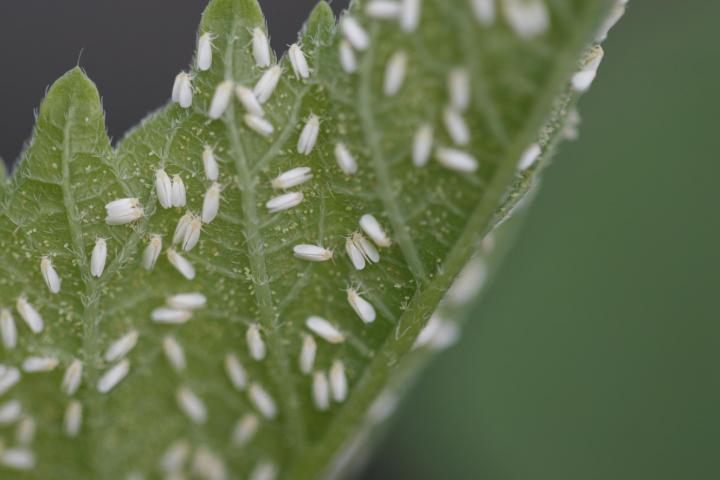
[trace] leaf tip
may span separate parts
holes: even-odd
[[[203,25],[213,19],[219,20],[233,18],[237,17],[250,24],[262,24],[264,21],[264,16],[261,8],[257,0],[212,0],[206,8],[203,14]]]
[[[77,100],[99,102],[99,94],[95,85],[80,66],[76,66],[57,79],[51,86],[48,91],[44,104],[50,101],[54,98],[71,98]]]
[[[322,0],[313,8],[305,25],[303,37],[310,38],[327,37],[330,32],[335,28],[335,18],[333,10],[325,0]]]

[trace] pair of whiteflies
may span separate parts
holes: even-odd
[[[313,374],[312,395],[315,407],[321,411],[329,410],[331,399],[339,403],[344,402],[347,397],[348,391],[348,383],[343,361],[335,360],[331,366],[327,374],[323,371],[317,371]]]
[[[27,300],[23,295],[17,299],[16,306],[18,312],[25,323],[35,335],[39,333],[44,329],[44,322],[42,317],[39,313]],[[17,329],[13,315],[9,309],[5,308],[0,309],[0,335],[3,344],[6,349],[12,349],[16,347],[17,343]]]
[[[186,204],[186,187],[180,175],[176,174],[171,178],[162,167],[155,171],[155,188],[159,204],[162,208],[167,209],[174,207],[184,207]]]
[[[349,236],[346,242],[346,250],[356,269],[361,270],[365,267],[365,258],[374,263],[379,262],[380,257],[377,249],[360,234],[357,231]],[[373,241],[377,246],[387,248],[393,243],[377,219],[372,214],[364,214],[360,219],[359,224],[361,228]],[[316,262],[320,262],[327,261],[333,258],[333,251],[322,246],[307,244],[301,244],[295,246],[293,250],[296,258]]]
[[[193,311],[204,307],[207,302],[206,296],[198,292],[185,293],[177,294],[167,298],[165,306],[157,308],[152,311],[151,317],[154,322],[162,324],[177,325],[183,324],[192,318]]]

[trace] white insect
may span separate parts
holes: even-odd
[[[377,263],[380,259],[380,255],[375,246],[360,233],[355,232],[352,236],[352,240],[356,247],[360,250],[364,257],[367,262]]]
[[[330,404],[330,395],[328,379],[324,372],[320,371],[321,372],[315,372],[313,376],[313,382],[312,386],[313,400],[316,408],[321,411],[324,411],[328,409]]]
[[[65,434],[72,438],[76,437],[81,429],[82,421],[82,404],[78,401],[74,400],[69,403],[65,410],[64,423]]]
[[[470,131],[468,126],[459,111],[458,111],[451,107],[449,107],[444,109],[443,118],[446,130],[455,144],[460,146],[464,146],[468,144],[470,140]]]
[[[201,218],[193,215],[185,230],[184,235],[182,241],[182,247],[183,251],[189,251],[193,249],[197,244],[199,240],[202,228],[202,222]]]
[[[355,50],[365,51],[370,45],[370,39],[367,33],[355,18],[349,15],[345,15],[340,21],[340,28],[345,38]]]
[[[250,114],[245,114],[243,118],[244,118],[245,123],[250,129],[263,136],[266,137],[270,135],[274,132],[274,128],[272,124],[266,119],[262,117],[256,115]]]
[[[501,0],[502,9],[506,20],[515,33],[522,38],[529,39],[540,35],[544,33],[548,30],[550,22],[550,17],[546,6],[543,0]]]
[[[576,108],[572,108],[567,115],[565,124],[563,128],[562,135],[563,139],[571,141],[579,139],[579,130],[578,128],[582,120],[580,115]]]
[[[194,456],[192,468],[197,477],[193,476],[193,478],[198,478],[204,480],[227,480],[227,474],[225,466],[221,458],[203,446],[197,448]]]
[[[429,345],[433,338],[440,328],[442,324],[442,320],[438,314],[434,313],[430,318],[418,335],[415,339],[415,343],[413,345],[413,349],[423,348]]]
[[[264,111],[253,90],[241,85],[237,85],[235,88],[235,93],[238,99],[248,113],[262,117],[264,115]]]
[[[276,65],[269,68],[262,76],[254,87],[253,91],[260,103],[266,103],[272,95],[276,88],[282,74],[282,68]]]
[[[36,463],[35,455],[32,451],[25,448],[8,448],[0,451],[0,463],[8,468],[21,471],[27,471],[33,469]]]
[[[24,417],[18,426],[16,433],[16,441],[19,445],[24,446],[29,446],[33,442],[36,430],[36,424],[35,420],[31,417]]]
[[[106,361],[113,362],[125,356],[136,346],[139,337],[139,333],[136,329],[131,331],[119,338],[108,347],[104,357]]]
[[[352,288],[348,288],[346,292],[348,302],[353,309],[364,323],[367,324],[374,322],[376,318],[376,312],[373,306],[366,300],[360,296],[356,290]]]
[[[292,44],[289,48],[288,55],[294,73],[296,78],[300,78],[305,79],[309,77],[310,73],[308,64],[304,53],[300,47],[296,44]]]
[[[212,33],[206,32],[199,37],[197,49],[197,54],[196,65],[199,70],[206,71],[210,69],[212,64],[212,51],[213,47],[212,43],[213,37]]]
[[[189,442],[185,440],[178,440],[171,445],[163,454],[159,463],[160,469],[166,473],[179,473],[187,461],[191,448]],[[166,480],[179,480],[184,477],[176,478],[171,476],[170,478],[166,478]]]
[[[488,270],[484,261],[479,257],[474,257],[468,263],[461,271],[453,282],[451,287],[447,292],[444,300],[456,306],[460,306],[474,299],[483,286],[488,276]]]
[[[106,371],[99,379],[97,385],[97,390],[101,393],[107,393],[117,386],[127,375],[130,367],[130,363],[128,359],[124,359]]]
[[[207,178],[212,181],[217,181],[219,174],[219,169],[217,161],[215,157],[213,148],[209,145],[205,145],[202,156],[203,165],[205,174]]]
[[[253,54],[256,66],[261,68],[268,67],[271,61],[270,52],[270,47],[266,33],[260,27],[255,27],[253,30],[253,38],[252,42],[253,48]]]
[[[225,80],[220,83],[216,88],[208,112],[208,117],[214,120],[218,119],[223,115],[230,104],[234,87],[233,81]]]
[[[205,405],[201,399],[191,390],[187,387],[180,387],[176,394],[176,399],[181,410],[190,420],[197,424],[204,424],[207,420],[207,410]]]
[[[397,51],[391,56],[386,65],[384,77],[383,94],[388,97],[391,97],[397,94],[401,88],[406,77],[408,59],[407,54],[403,51]]]
[[[172,181],[171,196],[171,202],[172,206],[177,207],[182,207],[186,205],[186,189],[183,181],[180,175],[175,174],[177,175],[173,175]]]
[[[17,299],[16,307],[20,315],[32,332],[36,334],[41,332],[44,327],[44,323],[42,317],[37,311],[27,300],[23,295]]]
[[[76,393],[82,381],[83,367],[83,363],[79,360],[75,358],[65,371],[61,385],[61,389],[66,395],[71,396]]]
[[[313,178],[310,167],[306,167],[297,167],[282,173],[273,180],[271,184],[274,189],[287,189],[304,183]]]
[[[151,314],[151,318],[154,322],[162,324],[185,324],[192,316],[192,312],[188,310],[175,309],[171,308],[161,307],[153,310]]]
[[[359,224],[361,228],[372,240],[378,247],[387,247],[391,246],[392,242],[376,218],[370,214],[364,214],[360,219]]]
[[[357,270],[362,270],[365,268],[366,262],[372,263],[376,263],[380,260],[380,256],[374,245],[361,234],[357,232],[355,232],[346,239],[346,252],[350,258],[353,265]]]
[[[178,373],[186,369],[186,358],[183,350],[181,346],[174,337],[167,336],[163,338],[162,345],[164,353],[171,367]]]
[[[356,173],[358,169],[358,165],[356,160],[343,143],[337,143],[334,151],[337,164],[341,171],[347,175],[352,175]]]
[[[190,211],[181,216],[177,223],[173,236],[173,244],[177,244],[183,241],[185,237],[188,228],[194,216]]]
[[[277,408],[273,399],[267,391],[263,389],[260,385],[256,383],[250,384],[248,393],[250,400],[256,409],[265,417],[272,420],[277,414]]]
[[[465,68],[458,67],[451,70],[448,75],[447,81],[447,85],[451,107],[460,112],[464,112],[469,107],[471,95],[470,90],[470,76],[468,72]]]
[[[5,393],[13,387],[20,381],[21,377],[20,371],[14,367],[10,367],[0,364],[0,396],[4,395]]]
[[[432,315],[428,322],[418,335],[413,345],[413,349],[423,348],[427,347],[433,350],[441,350],[450,346],[456,341],[459,335],[459,331],[456,324],[445,320],[436,313]]]
[[[465,173],[470,173],[476,171],[478,167],[478,162],[473,156],[468,153],[455,149],[442,147],[436,148],[435,156],[436,160],[443,166],[452,170]]]
[[[341,343],[345,341],[345,336],[333,325],[327,320],[318,316],[311,316],[306,319],[306,325],[308,329],[326,341],[333,344]]]
[[[401,0],[400,23],[401,28],[406,32],[412,32],[416,30],[419,24],[421,15],[421,0]]]
[[[542,152],[540,147],[537,143],[533,143],[525,150],[521,156],[520,160],[518,164],[518,168],[520,171],[524,171],[531,167],[539,158]]]
[[[488,26],[494,23],[496,14],[495,7],[495,0],[470,0],[472,9],[475,17],[479,24],[483,26]]]
[[[253,414],[246,414],[238,420],[233,430],[232,439],[233,444],[237,446],[242,446],[248,443],[259,429],[260,424],[258,418]]]
[[[344,71],[349,74],[356,72],[358,67],[357,60],[355,53],[350,44],[346,40],[342,40],[339,45],[339,56],[341,65]]]
[[[277,476],[278,472],[277,468],[274,464],[267,462],[262,462],[255,467],[251,473],[249,480],[275,480]]]
[[[399,17],[401,10],[401,5],[398,1],[388,0],[372,0],[366,5],[365,12],[368,16],[376,19],[389,20],[397,19]]]
[[[458,326],[455,322],[448,321],[444,321],[436,333],[429,342],[428,346],[434,350],[437,351],[445,350],[455,344],[458,340],[460,336],[460,330]]]
[[[202,211],[202,216],[201,218],[203,223],[208,224],[212,222],[218,214],[220,202],[221,185],[215,181],[207,190],[204,196]]]
[[[0,405],[0,426],[4,426],[13,424],[19,420],[22,414],[22,404],[16,400],[12,400]]]
[[[225,357],[224,364],[226,373],[231,383],[236,390],[241,391],[246,388],[247,380],[247,375],[245,370],[236,355],[232,353],[228,353]]]
[[[187,279],[190,280],[194,279],[196,274],[195,270],[193,266],[186,258],[181,255],[175,250],[171,248],[167,250],[167,256],[168,260],[173,267]]]
[[[356,270],[364,270],[366,263],[365,257],[360,249],[353,241],[351,236],[346,239],[346,252]]]
[[[162,248],[162,239],[160,235],[155,234],[151,235],[150,239],[143,253],[142,266],[147,270],[152,270],[154,267],[161,252]]]
[[[412,157],[413,164],[417,167],[422,167],[426,165],[431,155],[434,139],[434,134],[433,127],[429,124],[424,124],[419,127],[414,136],[413,142]]]
[[[317,349],[317,345],[314,339],[311,335],[304,335],[303,341],[299,358],[299,367],[301,372],[307,375],[312,371],[315,361]]]
[[[106,223],[110,225],[120,225],[130,223],[144,217],[144,211],[138,199],[136,198],[124,198],[109,202],[105,207],[107,215],[106,218]]]
[[[303,192],[290,192],[272,198],[265,204],[270,213],[274,213],[292,208],[298,205],[303,201],[304,197]]]
[[[344,363],[339,360],[335,360],[332,364],[329,373],[330,386],[333,398],[336,402],[341,403],[347,398],[348,388],[348,383]]]
[[[105,238],[97,238],[95,245],[92,251],[91,258],[91,275],[95,277],[100,277],[104,270],[107,258],[107,244]]]
[[[258,324],[253,324],[246,330],[246,341],[251,357],[255,360],[260,361],[264,359],[266,355],[266,346],[262,338]]]
[[[56,294],[60,291],[61,283],[61,279],[58,274],[53,265],[52,260],[49,256],[42,256],[40,266],[42,276],[47,286],[51,293]]]
[[[377,424],[381,423],[389,417],[396,408],[399,402],[399,398],[397,394],[391,391],[387,390],[380,394],[380,395],[372,404],[367,413],[367,418],[371,424]]]
[[[180,72],[175,78],[172,93],[172,101],[179,104],[180,108],[189,108],[192,104],[193,97],[192,78],[187,72]]]
[[[300,244],[293,247],[293,253],[296,258],[313,262],[322,262],[330,260],[333,256],[333,251],[320,246],[307,244]]]
[[[14,349],[17,344],[17,331],[14,319],[10,310],[3,308],[0,312],[0,336],[2,339],[3,346],[7,349]]]
[[[599,46],[594,46],[589,55],[585,60],[581,70],[572,76],[571,83],[573,90],[580,93],[587,91],[596,77],[597,71],[604,55],[603,49]]]
[[[172,183],[170,178],[163,168],[161,168],[155,171],[155,185],[157,197],[161,207],[166,209],[172,207]]]
[[[191,292],[189,293],[180,293],[167,298],[167,305],[172,308],[175,309],[194,310],[205,306],[207,302],[206,296],[198,292]]]
[[[308,155],[311,153],[314,148],[318,138],[320,127],[320,120],[318,116],[314,114],[311,114],[308,119],[299,137],[297,147],[297,152],[301,154]]]
[[[23,370],[28,373],[36,373],[49,372],[55,369],[59,364],[59,360],[54,357],[47,357],[31,356],[24,359],[22,365]]]

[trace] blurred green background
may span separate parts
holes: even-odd
[[[627,13],[605,43],[606,56],[595,84],[580,104],[583,121],[579,142],[563,145],[528,216],[517,243],[467,325],[460,344],[433,363],[402,408],[364,478],[533,480],[640,479],[720,479],[720,335],[718,310],[720,259],[720,217],[717,185],[720,178],[720,43],[717,38],[720,2],[713,0],[632,0]]]

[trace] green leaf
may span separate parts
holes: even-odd
[[[4,188],[0,228],[0,304],[4,309],[0,375],[0,472],[6,478],[159,478],[165,475],[161,459],[171,448],[188,446],[183,472],[202,478],[258,478],[264,467],[292,480],[342,473],[388,400],[382,396],[410,378],[434,348],[412,345],[460,272],[479,248],[480,241],[516,207],[564,130],[577,95],[567,87],[602,21],[612,5],[609,0],[505,0],[494,21],[485,25],[474,18],[467,0],[424,0],[417,29],[405,32],[396,21],[367,18],[363,2],[354,2],[350,11],[370,36],[369,49],[357,52],[358,71],[346,74],[338,57],[341,35],[327,3],[317,4],[299,40],[311,69],[309,79],[296,78],[287,55],[279,61],[284,71],[276,90],[262,108],[274,131],[265,137],[247,127],[243,105],[234,98],[217,121],[207,117],[217,85],[226,80],[252,88],[267,69],[256,67],[252,51],[253,28],[265,29],[263,14],[254,0],[213,0],[205,12],[198,32],[212,34],[212,68],[192,71],[193,100],[190,109],[171,103],[142,122],[113,149],[107,137],[98,91],[78,67],[54,83],[42,104],[31,143]],[[202,166],[205,146],[211,146],[219,164],[221,197],[218,217],[203,225],[198,244],[188,252],[171,242],[178,222],[187,212],[201,214],[205,193],[211,186]],[[447,77],[460,67],[470,75],[471,102],[460,115],[470,128],[469,144],[455,147],[442,121],[448,98]],[[432,159],[423,167],[413,166],[412,149],[415,133],[424,124],[433,125],[435,148],[457,147],[478,161],[476,171],[457,172]],[[373,214],[392,242],[377,240],[380,259],[356,270],[345,251],[346,239],[360,230],[359,219]],[[272,214],[265,204],[280,193],[271,183],[278,174],[303,165],[312,169],[312,179],[287,190],[304,194],[301,204]],[[181,324],[159,324],[152,315],[175,294],[200,292],[208,301]],[[504,19],[516,4],[538,4],[549,13],[548,29],[522,36]],[[336,362],[342,362],[348,383],[348,397],[320,409],[313,394]],[[154,183],[157,169],[182,178],[188,194],[186,207],[162,208]],[[105,205],[121,198],[138,198],[143,217],[124,225],[108,225]],[[384,95],[386,65],[400,51],[407,57],[407,75],[395,95]],[[298,139],[311,114],[320,118],[320,134],[310,154],[298,153]],[[310,316],[322,316],[342,334],[344,342],[330,343],[305,326]],[[293,256],[298,244],[320,245],[333,252],[331,260],[316,263]],[[365,324],[347,300],[350,287],[375,308],[376,320]],[[44,329],[33,333],[16,304],[23,297],[43,316]],[[311,374],[302,373],[298,360],[306,338],[314,338],[318,351]],[[98,238],[107,242],[107,261],[100,277],[91,275],[91,256]],[[154,235],[162,235],[163,251],[152,269],[143,268],[143,253]],[[189,280],[170,264],[166,251],[172,247],[192,264],[197,274]],[[339,142],[356,159],[357,172],[343,174],[334,157]],[[232,385],[224,367],[231,353],[245,371],[246,384]],[[523,171],[517,164],[529,145],[537,143],[542,151],[541,160]],[[236,437],[241,418],[257,420],[257,432],[241,446]],[[52,293],[41,272],[41,261],[51,265],[61,280],[59,293]],[[68,392],[66,380],[72,365],[83,365],[79,389]],[[171,338],[182,349],[185,361],[172,365],[166,351]],[[137,335],[137,345],[118,356],[108,355],[108,348],[123,337],[130,347]],[[262,388],[278,410],[273,416],[252,395]],[[458,288],[466,292],[479,278],[467,269]],[[128,364],[127,375],[112,386],[106,375]],[[266,352],[252,354],[258,332]],[[443,306],[448,316],[454,309],[452,297]],[[17,328],[17,345],[12,345],[11,324]],[[23,413],[13,413],[18,401]]]

